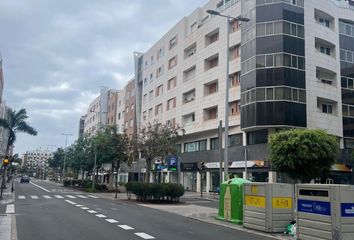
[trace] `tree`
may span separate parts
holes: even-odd
[[[270,159],[276,171],[287,173],[292,178],[301,180],[303,182],[309,182],[313,179],[317,178],[326,179],[327,176],[331,167],[334,163],[337,155],[338,145],[336,138],[321,130],[297,129],[292,129],[279,132],[270,136]]]
[[[155,123],[151,124],[149,123],[143,130],[142,128],[142,133],[138,136],[137,140],[137,144],[138,148],[146,162],[146,169],[145,182],[149,182],[151,169],[152,161],[156,159],[160,159],[163,161],[168,154],[172,154],[176,153],[176,144],[178,139],[178,135],[177,128],[172,127],[159,123]]]
[[[63,167],[64,151],[62,148],[58,148],[53,154],[53,158],[49,159],[48,163],[51,168],[53,169],[55,176],[56,182],[58,179],[58,171],[59,167],[61,170]]]
[[[37,131],[32,127],[27,124],[26,119],[28,119],[28,117],[25,109],[22,108],[17,112],[10,109],[7,110],[7,113],[5,118],[0,118],[0,127],[2,127],[7,130],[8,130],[9,133],[5,155],[9,156],[10,151],[9,153],[11,147],[12,147],[16,140],[16,134],[17,132],[21,132],[36,136],[37,135]]]

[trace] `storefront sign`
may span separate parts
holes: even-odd
[[[198,169],[198,163],[194,162],[195,163],[181,163],[181,171],[197,171]]]
[[[245,205],[248,206],[252,207],[265,208],[265,197],[261,196],[247,196],[249,195],[245,196]]]
[[[178,163],[178,157],[176,156],[169,156],[167,160],[168,168],[171,171],[177,171]]]
[[[298,202],[298,211],[301,212],[316,214],[331,216],[331,207],[330,202],[317,201],[305,200],[299,199]]]
[[[354,203],[341,203],[341,216],[344,217],[354,217]]]

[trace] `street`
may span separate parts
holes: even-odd
[[[237,230],[222,227],[198,221],[162,211],[144,207],[125,201],[117,201],[100,198],[96,195],[73,191],[47,182],[37,181],[33,181],[29,184],[25,184],[15,183],[16,194],[15,201],[15,213],[17,225],[18,240],[28,240],[49,239],[53,240],[66,239],[83,239],[87,240],[94,239],[161,239],[177,240],[186,239],[241,239],[271,239],[268,238]]]

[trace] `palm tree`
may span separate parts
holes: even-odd
[[[18,111],[13,111],[10,109],[8,109],[5,118],[0,118],[0,127],[2,127],[7,130],[8,130],[9,133],[8,138],[5,155],[6,156],[10,157],[9,155],[10,149],[13,145],[16,140],[16,133],[18,132],[22,132],[27,133],[31,135],[37,135],[37,131],[35,129],[28,125],[26,121],[25,121],[28,117],[25,109],[23,108]]]

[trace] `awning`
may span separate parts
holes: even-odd
[[[332,165],[330,170],[333,171],[348,172],[352,172],[352,167],[350,165],[340,164],[334,164]]]

